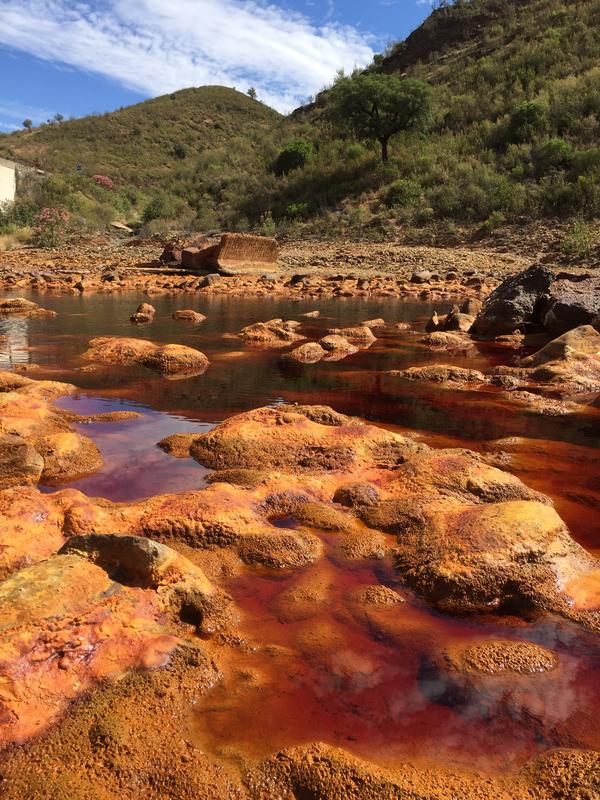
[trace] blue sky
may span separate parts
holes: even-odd
[[[428,0],[229,0],[0,0],[0,132],[20,127],[26,116],[39,124],[58,111],[67,117],[106,111],[189,86],[221,84],[244,90],[255,85],[261,99],[282,111],[289,111],[329,82],[339,67],[349,70],[369,62],[374,52],[381,52],[388,43],[404,38],[430,11]]]

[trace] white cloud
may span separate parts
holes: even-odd
[[[98,0],[96,5],[68,0],[0,0],[0,43],[25,51],[45,60],[62,63],[104,75],[131,89],[150,95],[167,93],[184,87],[211,84],[234,85],[242,91],[254,84],[262,100],[284,111],[291,109],[307,96],[319,90],[332,78],[339,67],[350,70],[371,60],[373,52],[367,38],[352,28],[330,24],[318,28],[304,16],[253,0]]]

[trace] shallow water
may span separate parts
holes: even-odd
[[[549,494],[577,540],[600,556],[600,463],[597,457],[599,412],[552,418],[529,414],[492,392],[454,392],[442,387],[404,381],[384,372],[425,363],[452,363],[477,369],[511,361],[516,353],[485,345],[474,346],[467,354],[434,353],[419,345],[415,333],[396,331],[394,322],[410,322],[420,331],[434,308],[445,312],[445,304],[354,298],[318,302],[254,298],[151,297],[157,312],[153,324],[133,326],[128,317],[146,296],[133,293],[117,295],[31,296],[43,306],[60,312],[55,319],[0,319],[0,367],[39,364],[31,376],[74,382],[80,394],[58,401],[61,406],[83,414],[115,410],[140,411],[139,419],[79,426],[100,447],[106,463],[100,472],[72,485],[88,494],[121,501],[202,487],[207,470],[189,459],[176,460],[155,446],[165,436],[182,431],[203,432],[234,413],[279,402],[324,404],[399,431],[411,431],[432,445],[484,449],[491,440],[515,435],[528,439],[513,451],[508,468],[530,485]],[[327,558],[305,570],[282,574],[246,569],[244,576],[223,583],[244,612],[240,633],[249,644],[234,656],[227,676],[191,714],[190,732],[203,748],[233,760],[238,752],[256,758],[290,745],[323,739],[385,764],[398,758],[417,757],[503,770],[521,764],[533,753],[557,746],[597,747],[600,743],[599,652],[592,639],[567,622],[545,618],[526,622],[509,618],[459,619],[436,614],[401,589],[407,601],[384,609],[374,623],[358,617],[349,597],[357,587],[380,583],[395,585],[390,563],[365,561],[354,565],[339,560],[326,534]],[[560,680],[540,677],[537,696],[522,696],[523,705],[536,713],[519,713],[501,707],[491,712],[476,699],[459,708],[437,701],[426,666],[430,651],[454,642],[492,637],[524,639],[546,645],[560,655]],[[388,324],[371,347],[340,362],[307,366],[284,364],[281,350],[249,347],[232,335],[249,323],[276,317],[303,320],[300,332],[314,340],[329,330],[382,316]],[[204,375],[184,380],[167,380],[141,368],[104,368],[82,372],[88,340],[99,335],[129,336],[192,346],[206,353],[211,365]],[[308,619],[290,621],[281,617],[276,598],[301,578],[323,573],[332,589],[329,603]],[[199,326],[171,320],[172,312],[189,307],[208,315]],[[293,518],[274,520],[275,527],[295,527]],[[313,320],[299,315],[318,308],[322,316]],[[303,645],[313,634],[313,646]]]

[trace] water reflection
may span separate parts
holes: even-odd
[[[0,369],[10,369],[16,366],[30,363],[29,319],[25,317],[11,316],[0,316]]]

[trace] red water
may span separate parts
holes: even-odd
[[[70,381],[82,388],[78,396],[61,400],[60,405],[84,414],[113,410],[137,410],[142,417],[115,424],[89,424],[80,428],[100,446],[106,464],[100,472],[73,485],[88,494],[126,501],[163,492],[203,487],[206,471],[190,459],[175,460],[155,446],[162,437],[181,431],[204,431],[233,413],[280,402],[322,403],[392,429],[415,433],[435,447],[458,446],[489,452],[495,439],[519,436],[504,465],[530,485],[550,495],[577,540],[600,556],[600,461],[597,457],[600,413],[596,410],[557,418],[530,415],[493,392],[454,392],[441,387],[404,381],[385,372],[424,363],[449,363],[478,368],[511,361],[515,353],[479,345],[466,354],[433,353],[418,345],[414,333],[396,331],[392,323],[409,320],[421,331],[434,306],[417,302],[353,299],[295,302],[257,298],[151,298],[158,311],[154,324],[134,328],[127,319],[144,296],[43,297],[41,303],[60,312],[54,319],[0,321],[0,333],[8,337],[2,359],[6,367],[30,362],[42,368],[31,375]],[[246,643],[238,649],[217,648],[225,665],[223,680],[191,714],[190,733],[203,748],[234,761],[238,753],[259,757],[291,745],[320,740],[344,747],[382,763],[413,757],[505,770],[523,763],[532,753],[558,746],[600,746],[599,650],[596,642],[572,624],[548,617],[527,621],[499,617],[462,619],[439,615],[399,588],[406,602],[371,609],[369,619],[352,598],[359,586],[395,583],[389,563],[381,562],[348,563],[337,560],[330,535],[317,531],[327,544],[327,558],[303,571],[276,573],[246,567],[243,577],[222,583],[244,613],[239,632]],[[491,637],[516,638],[541,643],[559,655],[560,672],[536,676],[535,690],[522,688],[510,702],[484,703],[477,693],[459,705],[449,705],[429,667],[437,652],[453,642],[471,642]],[[380,332],[373,346],[341,362],[302,366],[283,363],[280,350],[256,350],[229,336],[251,322],[278,317],[295,319],[319,306],[321,318],[306,320],[300,331],[313,339],[330,329],[381,316],[392,325]],[[171,382],[139,368],[105,368],[92,372],[79,371],[89,338],[100,335],[130,336],[191,345],[206,353],[212,365],[204,376]],[[303,619],[291,618],[281,596],[300,580],[326,580],[327,599],[306,611]],[[199,327],[171,321],[175,308],[195,308],[208,316]],[[295,519],[272,520],[275,527],[295,527]]]

